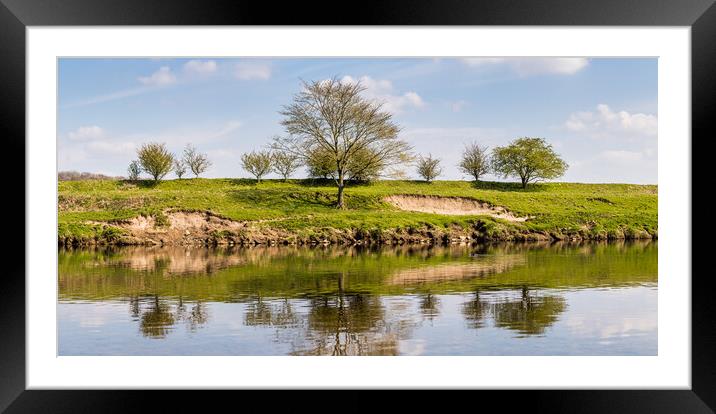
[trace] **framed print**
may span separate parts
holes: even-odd
[[[705,134],[714,105],[713,48],[716,8],[709,0],[678,4],[584,4],[562,8],[560,2],[438,6],[385,4],[369,7],[364,18],[344,14],[325,27],[311,13],[289,6],[279,14],[246,2],[213,9],[173,1],[171,14],[160,4],[66,1],[63,5],[3,0],[2,50],[5,61],[3,105],[6,151],[25,173],[24,190],[17,179],[12,200],[25,199],[24,262],[14,261],[3,290],[2,408],[10,412],[145,408],[128,389],[455,389],[530,392],[525,408],[553,406],[570,411],[712,412],[715,404],[714,323],[708,277],[692,276],[692,188],[692,144]],[[503,402],[505,393],[482,393],[487,398]]]

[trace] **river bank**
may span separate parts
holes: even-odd
[[[658,237],[657,187],[644,185],[552,183],[539,185],[523,190],[510,183],[472,183],[461,181],[439,181],[429,184],[412,181],[382,181],[348,187],[346,192],[347,210],[334,209],[335,190],[330,183],[310,180],[266,181],[258,185],[250,180],[215,179],[183,179],[154,183],[111,180],[60,182],[58,198],[58,244],[63,245],[283,245],[445,244],[499,241],[528,241],[649,239]]]

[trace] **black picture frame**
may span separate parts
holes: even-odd
[[[0,123],[5,153],[14,159],[13,172],[25,169],[25,131],[25,30],[27,26],[102,25],[338,25],[496,25],[691,26],[692,92],[692,142],[707,142],[712,118],[716,111],[716,8],[713,0],[597,0],[581,1],[559,0],[511,0],[478,3],[459,0],[446,0],[431,3],[403,1],[363,2],[355,12],[340,12],[335,3],[233,1],[224,3],[183,0],[55,0],[0,0],[0,55],[2,59],[0,99]],[[716,411],[716,314],[711,292],[714,282],[707,272],[692,277],[692,390],[512,391],[482,392],[464,397],[469,406],[486,406],[493,400],[512,409],[579,412],[679,412],[707,413]],[[25,214],[25,180],[10,179],[4,184],[12,189],[12,219],[6,225],[9,237],[3,238],[2,244],[8,258],[0,295],[0,410],[10,413],[31,412],[89,412],[150,410],[152,406],[139,391],[29,391],[25,389],[25,262],[18,259],[18,245],[25,249],[25,223],[33,218]],[[222,399],[200,397],[193,393],[174,393],[171,397],[162,394],[154,407],[171,410],[175,407],[188,408],[187,402],[205,400],[205,409]],[[271,399],[272,410],[306,401],[310,397]],[[362,399],[354,395],[344,400],[352,405]],[[406,399],[397,399],[401,409],[410,406]],[[692,252],[699,252],[704,248],[694,243]],[[682,140],[688,146],[688,137],[669,137]],[[691,275],[668,275],[672,277],[687,277]],[[421,404],[422,398],[410,399]],[[17,207],[22,199],[23,209]]]

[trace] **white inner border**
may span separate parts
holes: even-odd
[[[691,221],[690,28],[533,27],[447,28],[302,28],[172,27],[168,28],[28,27],[27,32],[27,264],[27,388],[139,388],[342,387],[555,388],[691,388],[690,360]],[[658,56],[659,176],[659,218],[660,252],[658,304],[658,356],[646,357],[408,357],[108,357],[58,357],[56,329],[57,274],[56,201],[56,58],[62,56],[192,57],[217,56],[587,56],[591,57]]]

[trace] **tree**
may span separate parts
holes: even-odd
[[[358,151],[346,166],[345,177],[345,181],[366,182],[379,178],[387,166],[381,162],[373,161],[374,155],[370,149],[366,149]],[[336,172],[334,158],[330,152],[321,149],[310,155],[310,157],[307,162],[309,176],[316,178],[336,178]]]
[[[473,142],[465,147],[464,151],[463,151],[461,160],[458,166],[461,171],[473,177],[475,181],[479,181],[480,177],[489,172],[490,168],[490,161],[486,146],[482,147],[476,143]]]
[[[352,160],[348,164],[346,170],[346,176],[348,180],[359,182],[366,182],[374,180],[380,177],[383,171],[386,170],[387,166],[384,162],[378,162],[372,150],[368,149],[363,149],[365,150],[357,151]]]
[[[172,170],[174,159],[174,157],[166,148],[165,144],[153,143],[143,144],[137,152],[139,163],[142,169],[153,177],[154,181],[159,181]]]
[[[526,137],[517,139],[504,147],[497,147],[493,149],[492,166],[494,172],[504,177],[513,176],[519,176],[524,190],[528,183],[557,178],[563,175],[568,166],[554,151],[544,138],[532,138]]]
[[[253,151],[249,153],[244,153],[241,157],[242,168],[256,177],[258,183],[260,183],[262,177],[270,172],[272,168],[272,155],[270,151]]]
[[[184,160],[180,159],[175,159],[174,162],[174,171],[178,178],[181,179],[184,174],[186,173],[187,169],[187,165]]]
[[[138,180],[142,170],[140,164],[137,160],[133,160],[130,164],[127,171],[128,173],[128,179],[131,181],[136,181]]]
[[[420,156],[417,161],[417,172],[425,181],[430,182],[442,173],[442,169],[439,164],[440,164],[440,159],[435,158],[434,159],[430,153],[427,157]]]
[[[302,165],[300,157],[294,154],[283,151],[278,151],[273,154],[273,171],[282,176],[284,181],[285,181]]]
[[[202,173],[206,171],[212,164],[208,159],[206,155],[202,153],[198,153],[195,147],[190,144],[188,144],[184,150],[183,161],[195,175],[196,178]]]
[[[306,165],[308,168],[308,176],[314,178],[321,178],[325,179],[332,178],[335,172],[333,157],[329,151],[322,150],[318,150],[310,154],[305,161]]]
[[[359,83],[341,82],[335,78],[321,81],[304,82],[302,91],[295,95],[291,104],[284,107],[280,114],[284,116],[282,123],[289,135],[285,138],[277,137],[271,147],[297,155],[308,164],[317,153],[325,156],[333,164],[331,175],[337,187],[337,208],[345,208],[344,191],[350,168],[359,176],[362,171],[379,166],[402,162],[410,149],[409,145],[398,138],[399,127],[392,121],[392,115],[382,110],[382,105],[365,100],[360,94],[366,89]],[[360,165],[354,163],[357,156],[369,150],[370,155],[363,160]]]

